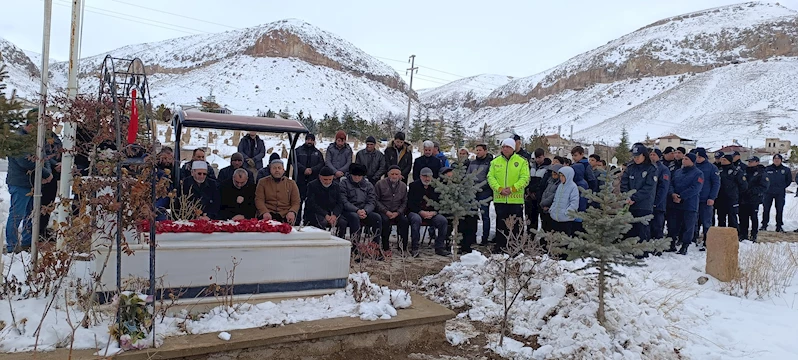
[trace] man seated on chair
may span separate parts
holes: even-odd
[[[373,236],[373,241],[378,242],[381,228],[381,216],[374,211],[376,206],[376,197],[373,185],[365,179],[366,171],[366,167],[360,164],[354,163],[349,166],[349,174],[340,181],[342,195],[343,209],[342,215],[338,220],[338,236],[343,238],[348,227],[350,231],[350,236],[353,241],[357,239],[356,236],[361,230],[360,226],[361,220],[368,228],[359,235]]]
[[[310,182],[307,186],[307,195],[304,212],[304,220],[306,225],[313,226],[321,229],[325,229],[337,226],[337,221],[343,210],[342,191],[341,193],[340,181],[334,181],[335,171],[331,168],[326,166],[320,169],[318,179]]]
[[[300,206],[300,197],[298,187],[294,180],[284,177],[285,172],[282,160],[277,159],[270,162],[269,167],[271,175],[259,180],[256,188],[255,203],[257,210],[258,218],[265,220],[273,220],[287,223],[293,225],[296,219],[296,215]]]
[[[220,197],[215,180],[208,178],[209,170],[206,161],[195,161],[191,166],[191,176],[182,180],[180,196],[188,197],[189,202],[198,201],[203,214],[198,218],[204,220],[216,219],[218,215],[220,207]],[[175,201],[178,205],[184,203],[181,201]]]
[[[219,220],[242,220],[255,218],[256,210],[254,199],[255,199],[255,184],[250,180],[252,176],[250,172],[242,168],[237,168],[231,176],[231,178],[224,181],[219,185],[219,190],[221,201],[221,205],[219,215]]]
[[[382,239],[382,247],[384,251],[389,250],[389,240],[391,232],[392,221],[397,225],[397,231],[400,241],[401,247],[404,251],[408,250],[407,236],[408,236],[409,223],[405,214],[407,203],[407,186],[401,181],[402,175],[400,166],[395,165],[391,165],[388,170],[387,177],[377,181],[375,186],[376,200],[376,208],[382,219],[382,227],[381,231]]]
[[[437,230],[435,242],[435,253],[442,256],[448,256],[452,254],[445,247],[445,243],[448,227],[447,220],[444,216],[440,214],[428,203],[426,199],[437,201],[439,198],[439,194],[435,192],[431,185],[433,174],[432,170],[428,168],[423,168],[420,172],[420,178],[409,185],[407,210],[409,211],[408,217],[410,224],[412,245],[411,243],[411,255],[416,258],[419,254],[420,230],[423,221]]]

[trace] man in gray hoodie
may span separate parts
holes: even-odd
[[[331,168],[335,171],[335,178],[338,179],[349,173],[352,162],[353,151],[349,144],[346,141],[346,134],[343,130],[339,130],[336,134],[335,142],[328,146],[325,159],[325,165]]]

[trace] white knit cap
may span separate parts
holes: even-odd
[[[205,161],[194,161],[192,164],[192,170],[199,170],[201,169],[206,170],[208,169],[207,164]]]
[[[506,138],[508,139],[503,140],[501,145],[502,147],[507,146],[512,147],[510,148],[515,148],[516,143],[514,139],[512,138]]]

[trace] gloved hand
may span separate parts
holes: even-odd
[[[250,168],[255,168],[255,164],[253,159],[250,158],[246,160],[247,163]]]

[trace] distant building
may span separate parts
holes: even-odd
[[[790,150],[791,144],[791,140],[782,140],[778,138],[766,138],[765,152],[772,155],[781,153],[782,154],[786,154]]]
[[[503,131],[503,132],[496,134],[493,136],[494,140],[496,146],[500,146],[503,140],[507,139],[508,138],[512,138],[516,135],[514,132],[507,130]]]
[[[744,161],[749,157],[754,154],[750,149],[737,144],[733,145],[725,146],[715,151],[712,151],[713,157],[714,159],[714,152],[719,151],[723,152],[725,154],[733,154],[735,151],[740,153],[741,159]]]
[[[680,137],[676,135],[671,133],[671,134],[657,138],[655,143],[659,148],[663,150],[667,147],[671,147],[675,148],[680,147],[684,147],[688,151],[697,148],[697,141]]]

